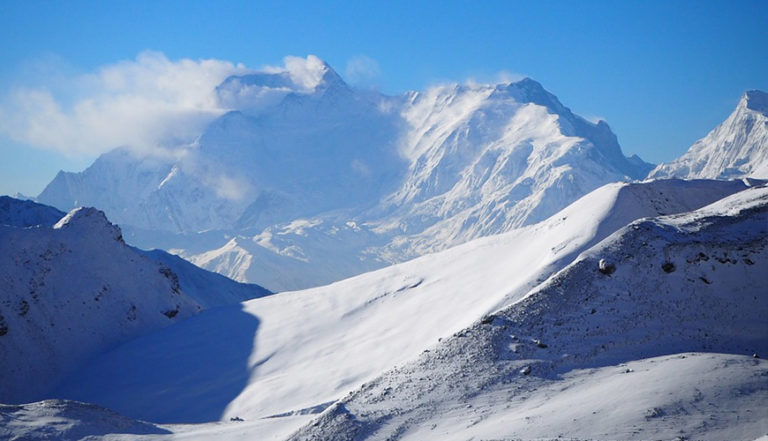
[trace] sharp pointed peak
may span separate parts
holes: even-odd
[[[739,105],[741,107],[766,114],[768,114],[768,93],[760,90],[747,90],[742,96]]]

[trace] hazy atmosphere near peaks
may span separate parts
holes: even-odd
[[[59,170],[81,171],[98,155],[120,145],[141,151],[199,135],[205,125],[228,109],[212,92],[227,76],[284,66],[299,77],[313,55],[331,65],[350,86],[396,95],[451,82],[506,82],[531,76],[575,112],[592,120],[605,119],[616,134],[624,152],[654,163],[671,161],[729,115],[746,89],[768,89],[768,3],[761,1],[542,2],[236,2],[77,2],[3,1],[0,17],[0,184],[0,194],[38,195]]]

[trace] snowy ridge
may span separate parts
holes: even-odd
[[[196,313],[201,307],[182,293],[171,271],[140,255],[123,243],[119,234],[119,228],[109,223],[101,212],[94,209],[75,209],[52,228],[28,228],[0,227],[0,273],[6,287],[0,307],[0,359],[6,360],[0,366],[0,373],[4,379],[0,387],[0,402],[12,403],[36,398],[64,374],[69,372],[84,360],[116,344],[150,331],[166,326]]]
[[[38,440],[79,441],[91,437],[119,433],[128,433],[142,435],[171,433],[167,431],[152,424],[129,419],[114,412],[91,404],[62,400],[47,400],[39,402],[21,405],[0,405],[0,420],[5,421],[0,427],[0,439],[19,440]]]
[[[667,177],[690,178],[729,179],[743,177],[768,178],[768,94],[758,90],[752,90],[745,93],[732,114],[706,136],[692,145],[682,157],[668,164],[661,164],[649,174],[649,178],[660,178]]]
[[[40,201],[65,209],[84,204],[99,207],[134,236],[133,242],[149,248],[169,248],[205,267],[236,279],[259,283],[278,291],[316,286],[486,236],[543,220],[583,195],[607,183],[645,177],[651,165],[623,155],[616,138],[605,122],[593,124],[575,115],[537,82],[527,78],[516,83],[445,85],[396,97],[351,89],[333,69],[316,57],[286,59],[286,66],[226,79],[216,90],[219,100],[232,110],[211,123],[191,145],[169,146],[173,154],[157,157],[139,157],[120,149],[107,153],[82,173],[60,173],[39,196]],[[304,235],[278,233],[304,221],[312,223]],[[157,240],[157,232],[174,233],[173,238]],[[218,242],[209,245],[211,234],[218,234]]]
[[[768,352],[768,301],[762,283],[768,264],[768,187],[747,190],[693,213],[637,221],[604,240],[516,304],[492,314],[427,351],[416,360],[388,372],[339,401],[289,439],[382,440],[564,438],[587,439],[755,439],[763,435],[767,422],[765,412],[767,363],[751,356]]]
[[[741,181],[668,181],[627,184],[612,184],[596,190],[544,222],[497,236],[484,238],[438,253],[315,289],[280,294],[245,302],[243,307],[206,311],[178,326],[136,339],[102,356],[65,382],[56,395],[96,403],[134,417],[160,422],[202,422],[238,416],[247,420],[311,409],[337,399],[351,389],[412,358],[439,340],[472,324],[482,316],[518,300],[552,273],[568,265],[578,254],[635,219],[695,209],[748,187]],[[196,380],[207,388],[190,387],[190,374],[179,371],[183,366],[199,364],[204,359],[206,368],[195,373]],[[211,336],[214,329],[229,346],[228,352],[222,352],[222,340]]]
[[[449,86],[434,88],[423,94],[412,94],[404,114],[411,128],[402,151],[411,161],[408,177],[399,190],[388,197],[384,204],[385,210],[394,208],[394,214],[369,221],[379,230],[394,229],[397,236],[383,253],[394,261],[431,252],[479,237],[542,221],[590,191],[609,182],[623,181],[644,176],[646,168],[638,167],[623,156],[615,136],[603,120],[595,125],[573,114],[538,83],[529,78],[507,85]]]
[[[3,281],[3,295],[0,301],[0,367],[0,402],[9,403],[38,399],[58,381],[89,358],[122,342],[170,325],[195,314],[205,307],[235,303],[269,293],[259,286],[240,284],[208,272],[178,258],[161,252],[141,252],[125,244],[119,227],[110,223],[102,212],[93,208],[76,208],[51,225],[51,218],[57,211],[53,208],[25,201],[9,200],[15,225],[0,225],[0,277]],[[35,228],[24,228],[39,221],[43,223]]]
[[[177,256],[161,250],[142,251],[137,250],[151,259],[169,268],[177,275],[181,289],[184,293],[204,308],[236,304],[240,302],[272,294],[269,290],[254,284],[239,283],[216,273],[205,270]]]
[[[43,226],[51,226],[60,220],[66,214],[54,208],[36,203],[31,201],[21,200],[6,196],[0,196],[0,225],[5,225],[23,228],[42,225]]]

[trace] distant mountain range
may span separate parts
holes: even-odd
[[[677,161],[655,167],[634,156],[628,159],[622,153],[615,135],[604,121],[593,124],[574,114],[531,78],[508,84],[444,85],[395,97],[350,88],[330,66],[312,55],[305,60],[306,75],[290,71],[256,73],[228,78],[214,90],[223,106],[233,109],[210,124],[193,145],[174,146],[175,155],[140,157],[125,149],[110,151],[81,173],[60,172],[39,196],[38,201],[66,210],[82,204],[99,207],[121,226],[130,242],[144,248],[166,248],[203,267],[241,281],[260,283],[276,291],[299,289],[326,283],[542,220],[594,189],[606,183],[656,177],[707,178],[768,177],[768,136],[765,92],[746,92],[733,115]]]
[[[215,90],[222,104],[233,109],[209,125],[193,145],[177,146],[174,157],[137,156],[122,148],[102,155],[92,166],[80,173],[60,172],[39,196],[38,201],[66,210],[79,205],[97,206],[120,224],[130,242],[140,246],[170,249],[204,267],[243,281],[256,281],[274,290],[296,289],[321,284],[442,249],[476,238],[541,221],[590,191],[609,182],[643,179],[653,167],[636,157],[626,158],[606,122],[593,124],[572,113],[538,83],[530,79],[498,85],[447,85],[394,97],[352,89],[325,63],[311,55],[306,61],[312,82],[289,71],[252,74],[228,78]]]

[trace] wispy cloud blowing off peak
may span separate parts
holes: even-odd
[[[15,140],[41,148],[49,149],[72,155],[95,154],[119,146],[125,146],[140,152],[149,152],[174,139],[182,140],[195,136],[203,125],[222,112],[214,94],[214,87],[229,75],[248,72],[244,66],[218,60],[169,60],[163,53],[146,51],[141,53],[133,60],[120,62],[102,67],[98,71],[65,79],[71,88],[68,94],[55,93],[45,86],[19,87],[10,90],[0,103],[0,130]]]
[[[14,140],[38,148],[52,150],[71,156],[95,155],[119,147],[126,147],[137,154],[173,154],[174,147],[193,141],[210,121],[229,110],[265,107],[290,92],[309,93],[321,82],[329,66],[313,54],[306,57],[286,56],[282,66],[266,66],[256,70],[227,61],[214,59],[194,60],[190,59],[170,60],[161,52],[143,51],[135,59],[116,62],[84,74],[69,74],[57,71],[56,62],[47,67],[56,74],[54,87],[42,80],[34,84],[0,91],[0,132]],[[234,91],[215,90],[227,77],[254,73],[283,74],[289,81],[285,87],[246,84]],[[364,86],[377,78],[381,73],[378,63],[369,57],[361,55],[350,59],[345,67],[345,75],[350,83]],[[503,73],[494,80],[506,81],[520,79],[520,75]]]

